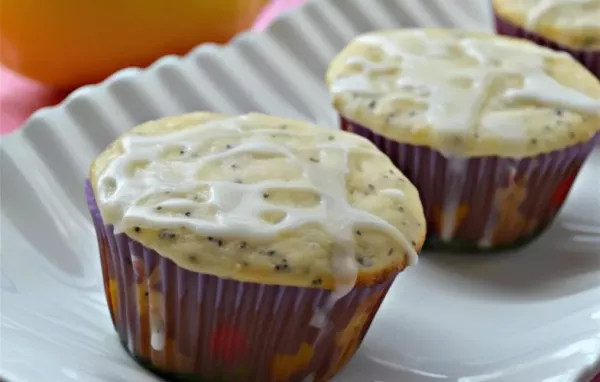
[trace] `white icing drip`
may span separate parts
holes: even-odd
[[[154,350],[161,351],[164,349],[165,345],[165,337],[164,328],[157,328],[151,331],[151,345]]]
[[[505,97],[509,99],[520,100],[535,100],[546,104],[560,106],[576,110],[586,110],[592,113],[600,114],[600,102],[589,97],[573,89],[565,87],[553,79],[544,74],[538,73],[533,73],[529,76],[525,77],[525,82],[522,89],[510,89],[506,91]]]
[[[478,243],[478,246],[482,248],[488,248],[492,247],[494,230],[496,226],[497,218],[495,212],[495,208],[491,207],[485,216],[486,217],[486,221],[483,234]],[[479,181],[484,183],[483,177],[489,173],[490,167],[494,166],[488,161],[483,161],[479,173]],[[485,211],[481,211],[482,214],[485,214]]]
[[[405,197],[404,193],[401,190],[397,189],[382,189],[380,192],[380,194],[400,199],[404,199]]]
[[[132,354],[135,350],[135,343],[133,339],[133,335],[131,330],[128,330],[127,339],[127,345],[128,349]]]
[[[219,120],[158,136],[128,135],[122,138],[123,153],[112,160],[99,179],[98,201],[106,222],[114,225],[116,233],[138,226],[160,229],[184,227],[204,235],[273,238],[282,232],[309,223],[321,224],[335,239],[331,267],[337,283],[326,306],[319,314],[326,314],[336,301],[344,296],[354,287],[358,272],[354,254],[353,233],[356,227],[369,227],[385,231],[401,243],[407,253],[410,265],[416,263],[418,254],[400,231],[383,219],[353,207],[347,201],[346,178],[349,152],[362,150],[358,138],[349,137],[309,147],[312,152],[319,151],[319,164],[297,156],[302,150],[292,151],[285,146],[270,142],[265,137],[281,135],[296,136],[310,134],[272,129],[242,129],[247,117]],[[278,180],[239,184],[232,181],[203,181],[196,175],[211,161],[226,159],[234,155],[251,153],[273,155],[285,158],[291,167],[302,168],[302,179],[289,182]],[[294,190],[308,190],[321,196],[321,202],[314,207],[300,208],[271,204],[263,196],[269,189]],[[206,202],[175,198],[153,204],[147,201],[148,197],[166,192],[187,193],[208,186],[211,194]],[[207,220],[179,214],[162,214],[155,211],[158,206],[191,211],[195,208],[212,206],[218,209],[215,220]],[[242,143],[222,152],[214,152],[203,155],[195,154],[203,143],[228,137],[243,138]],[[265,210],[284,212],[285,218],[277,224],[266,223],[259,215]],[[182,148],[185,154],[173,160],[165,159],[164,154]],[[161,347],[161,331],[152,333],[152,344]],[[139,161],[148,164],[143,170],[132,173],[130,168]],[[385,190],[385,194],[402,195],[401,191]]]
[[[367,77],[359,76],[351,76],[337,79],[331,86],[331,93],[337,93],[346,91],[349,89],[358,94],[376,96],[381,94],[381,92],[377,91],[372,88],[369,80]]]
[[[336,288],[329,296],[324,306],[315,310],[310,322],[311,326],[321,329],[323,329],[327,323],[327,316],[337,301],[338,301],[350,292],[353,288],[356,282],[356,278],[358,273],[357,266],[354,257],[349,257],[347,253],[353,253],[353,243],[347,242],[345,247],[337,245],[333,250],[332,263],[332,268],[336,277]]]
[[[477,244],[480,248],[491,248],[492,246],[492,241],[493,231],[492,224],[494,223],[486,223],[486,225],[483,236],[480,239]]]
[[[540,24],[543,18],[555,10],[557,13],[565,11],[565,7],[592,5],[593,4],[600,6],[600,2],[596,0],[535,0],[535,5],[529,9],[527,14],[526,25],[527,28],[534,29]],[[578,27],[586,28],[587,27],[600,27],[600,19],[597,12],[581,12],[577,14],[577,18],[572,14],[568,19],[569,24]]]
[[[494,96],[492,83],[503,77],[513,75],[523,79],[523,88],[506,90],[500,95],[507,100],[527,100],[555,106],[563,107],[590,114],[600,114],[600,102],[576,90],[560,84],[545,72],[544,61],[546,57],[564,57],[565,53],[553,52],[543,48],[499,40],[467,38],[455,36],[431,36],[418,32],[399,38],[378,34],[365,35],[358,38],[357,42],[378,47],[391,59],[384,64],[372,62],[360,57],[348,57],[347,64],[360,68],[360,73],[333,79],[331,86],[331,93],[347,93],[385,96],[391,99],[409,99],[427,105],[426,117],[430,125],[442,132],[463,132],[477,127],[489,99]],[[474,59],[478,64],[463,65],[467,56]],[[371,77],[387,72],[395,74],[389,76]]]
[[[452,157],[448,159],[448,166],[446,172],[446,184],[445,189],[448,193],[445,198],[443,209],[440,238],[446,242],[451,241],[455,233],[459,215],[460,202],[464,188],[468,166],[468,159]]]

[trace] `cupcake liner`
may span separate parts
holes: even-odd
[[[427,147],[395,142],[371,131],[365,127],[341,117],[341,128],[360,135],[374,142],[416,186],[420,193],[428,225],[427,247],[447,250],[474,251],[496,250],[520,245],[531,240],[546,228],[557,214],[585,160],[600,139],[600,133],[596,134],[590,141],[545,154],[520,159],[496,157],[458,158],[448,157]]]
[[[321,289],[257,284],[232,280],[186,270],[123,234],[115,234],[112,226],[103,224],[90,185],[86,182],[86,195],[97,234],[108,304],[115,327],[125,348],[143,366],[174,381],[251,381],[259,382],[328,381],[352,356],[361,343],[383,299],[396,275],[373,287],[356,287],[334,305],[327,315],[326,324],[319,327],[311,326],[311,320],[327,302],[331,291]]]
[[[542,36],[537,33],[529,31],[521,27],[517,26],[502,18],[494,11],[494,16],[497,33],[502,35],[527,39],[536,43],[536,44],[548,47],[552,49],[566,52],[570,54],[579,61],[595,75],[600,78],[600,50],[595,50],[577,49],[571,48],[553,41]]]

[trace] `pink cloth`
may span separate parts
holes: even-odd
[[[262,30],[270,24],[273,20],[276,17],[283,12],[296,7],[300,5],[307,0],[274,0],[263,12],[261,16],[257,20],[256,24],[254,26],[254,30]]]
[[[54,105],[66,97],[67,93],[57,91],[23,77],[4,68],[0,67],[0,135],[6,134],[19,128],[34,111],[45,106]],[[306,0],[274,0],[273,3],[266,8],[258,19],[254,27],[257,30],[263,30],[279,13],[298,6]]]
[[[6,134],[19,128],[24,121],[36,110],[45,106],[53,105],[59,102],[66,96],[65,92],[60,92],[47,87],[14,73],[0,66],[0,135]]]

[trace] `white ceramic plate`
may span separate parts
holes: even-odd
[[[166,57],[145,71],[130,69],[119,73],[100,85],[75,91],[62,105],[36,113],[22,131],[3,139],[1,165],[1,361],[0,374],[12,382],[110,381],[137,382],[154,380],[131,361],[118,344],[105,306],[95,240],[82,189],[89,161],[118,134],[140,122],[165,115],[203,109],[236,113],[256,110],[277,115],[309,119],[335,127],[335,121],[322,80],[327,62],[352,36],[369,29],[404,26],[459,26],[470,29],[490,29],[487,2],[480,0],[319,0],[281,18],[264,34],[244,34],[226,47],[202,46],[184,58]],[[395,284],[357,356],[335,381],[346,382],[413,382],[458,381],[561,382],[587,378],[600,355],[600,154],[596,151],[579,178],[563,212],[549,231],[533,244],[513,254],[487,257],[467,257],[424,254],[420,265],[407,271]]]

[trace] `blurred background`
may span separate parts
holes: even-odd
[[[16,130],[37,109],[57,103],[78,87],[99,82],[120,69],[131,66],[144,67],[166,54],[184,54],[199,44],[207,42],[225,43],[240,32],[252,28],[259,30],[264,28],[278,15],[301,4],[304,0],[86,0],[0,0],[0,135]]]

